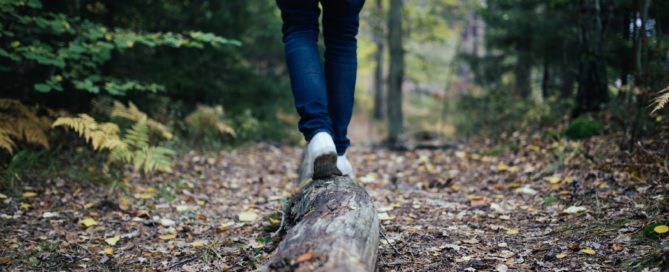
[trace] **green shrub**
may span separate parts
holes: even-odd
[[[603,126],[600,122],[593,119],[589,117],[585,117],[581,116],[572,121],[568,127],[562,132],[562,135],[568,137],[569,139],[576,140],[585,139],[593,136],[602,134],[603,130]]]

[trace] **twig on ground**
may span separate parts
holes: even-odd
[[[186,258],[175,263],[169,266],[166,270],[169,270],[176,267],[190,262],[200,257],[201,253],[197,253],[192,255],[188,258]]]
[[[385,229],[382,224],[378,224],[381,226],[380,233],[384,239],[391,247],[395,252],[396,254],[401,255],[402,255],[399,251],[389,240],[385,234]]]

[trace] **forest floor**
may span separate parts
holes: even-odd
[[[598,137],[583,141],[548,140],[520,135],[501,135],[496,143],[471,141],[445,148],[396,151],[353,146],[349,155],[357,171],[357,181],[364,186],[375,201],[384,235],[381,240],[377,266],[380,271],[608,271],[632,270],[664,271],[668,264],[669,238],[654,231],[656,225],[669,223],[669,168],[657,165],[652,150],[661,150],[665,142],[649,141],[639,145],[634,153],[622,152],[610,138]],[[295,170],[301,151],[299,147],[279,147],[261,143],[235,150],[210,153],[191,152],[182,156],[173,171],[143,179],[137,175],[129,175],[112,191],[109,186],[73,183],[56,176],[35,180],[15,195],[0,193],[0,271],[39,270],[102,271],[156,270],[171,271],[243,271],[255,269],[266,260],[282,237],[272,235],[281,225],[281,209],[295,188]]]

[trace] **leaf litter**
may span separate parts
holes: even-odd
[[[359,179],[374,200],[383,231],[377,262],[380,271],[548,271],[619,271],[628,268],[656,268],[646,261],[651,256],[661,257],[666,246],[668,178],[650,170],[630,168],[638,157],[613,152],[615,143],[600,137],[582,142],[549,141],[516,134],[502,137],[497,141],[515,145],[504,153],[492,155],[488,151],[496,147],[495,143],[473,141],[447,149],[395,151],[353,147],[348,157],[356,167]],[[257,269],[267,259],[282,237],[274,233],[283,225],[280,211],[293,191],[300,149],[260,143],[237,150],[214,153],[189,152],[180,159],[175,171],[143,179],[126,172],[122,189],[110,195],[105,187],[64,182],[59,177],[47,178],[18,196],[0,194],[0,242],[3,246],[0,268],[11,271],[52,269],[81,271],[124,270],[200,271],[225,270],[243,271]],[[639,238],[648,225],[657,240]],[[299,257],[299,261],[308,261],[317,256],[308,251]]]

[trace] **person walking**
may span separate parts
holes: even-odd
[[[310,178],[316,179],[337,175],[346,175],[353,176],[353,169],[346,157],[346,151],[350,143],[346,133],[352,115],[357,68],[357,36],[359,25],[359,14],[364,4],[364,0],[275,0],[281,12],[284,49],[296,109],[300,117],[298,128],[308,143],[300,169],[300,181]],[[320,8],[322,8],[323,41],[325,45],[324,64],[322,64],[318,45]]]

